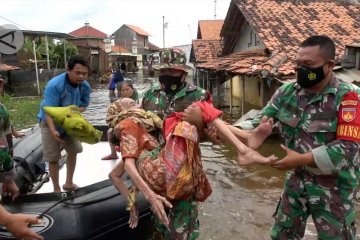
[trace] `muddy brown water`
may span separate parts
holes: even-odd
[[[231,147],[224,145],[214,145],[209,142],[201,143],[202,159],[205,170],[213,188],[213,192],[209,198],[204,202],[199,204],[200,236],[200,240],[237,240],[270,239],[269,234],[269,230],[273,222],[272,216],[275,210],[276,205],[282,190],[284,176],[284,172],[280,171],[268,166],[257,165],[246,167],[239,167],[236,163],[236,152]],[[94,84],[92,93],[90,106],[84,115],[93,123],[100,123],[105,124],[104,116],[106,115],[106,109],[110,102],[106,84]],[[266,156],[274,154],[280,157],[285,155],[279,146],[281,141],[275,136],[267,139],[259,151]],[[139,74],[129,74],[125,78],[132,79],[139,92],[144,92],[155,79],[145,79]],[[240,108],[234,108],[233,114],[229,115],[229,109],[224,109],[224,119],[231,123],[240,118]],[[313,224],[309,218],[306,233],[304,239],[316,239],[316,232]],[[357,223],[360,219],[360,214],[358,211],[357,216]],[[247,111],[251,109],[244,109]]]

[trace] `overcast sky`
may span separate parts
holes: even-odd
[[[214,19],[215,11],[215,0],[0,0],[0,26],[6,24],[13,24],[5,19],[7,19],[16,23],[20,29],[61,32],[68,33],[83,26],[86,20],[91,26],[109,35],[116,31],[123,24],[129,24],[138,26],[150,34],[149,40],[161,48],[163,44],[163,32],[162,28],[163,20],[162,16],[165,16],[165,22],[168,22],[168,27],[165,31],[165,43],[166,47],[186,44],[190,44],[192,39],[196,39],[198,20],[210,20]],[[224,19],[227,13],[230,2],[230,0],[216,0],[216,19]]]

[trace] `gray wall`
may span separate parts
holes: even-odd
[[[114,34],[114,37],[115,45],[119,45],[124,47],[129,50],[132,51],[132,43],[135,37],[136,40],[137,52],[139,54],[147,54],[147,50],[146,52],[144,48],[148,46],[148,38],[147,36],[143,36],[138,34],[128,27],[124,25],[118,29]]]
[[[265,49],[265,47],[261,40],[255,32],[250,26],[247,22],[243,26],[239,35],[240,36],[236,44],[235,43],[234,51],[232,52],[237,52],[241,51],[259,49]]]
[[[36,80],[36,75],[35,70],[29,71],[19,70],[14,71],[8,71],[8,79],[7,83],[5,87],[5,92],[11,95],[18,96],[38,96],[38,90]],[[39,83],[41,94],[42,94],[45,86],[47,82],[52,78],[66,71],[65,69],[57,69],[55,70],[45,70],[39,71]]]

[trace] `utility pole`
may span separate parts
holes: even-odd
[[[217,0],[214,0],[214,19],[216,20],[217,15],[216,14],[216,8]]]
[[[188,24],[188,27],[190,39],[190,44],[192,42],[192,38],[191,31],[190,24]]]
[[[165,19],[163,15],[163,48],[165,48]]]

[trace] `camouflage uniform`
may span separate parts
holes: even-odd
[[[184,111],[186,107],[190,106],[193,102],[206,100],[210,97],[205,90],[197,87],[187,82],[186,83],[185,87],[176,93],[174,97],[167,96],[165,92],[161,90],[161,87],[159,83],[154,83],[148,91],[144,95],[142,102],[142,108],[148,111],[151,111],[157,114],[161,119],[165,119],[169,115],[174,112],[180,112]]]
[[[167,96],[165,92],[161,90],[160,84],[154,84],[145,94],[142,103],[143,108],[148,111],[152,111],[157,114],[160,118],[165,119],[170,114],[174,112],[181,112],[195,101],[203,100],[207,100],[209,96],[206,91],[190,84],[186,82],[185,88],[183,88],[172,97]],[[189,200],[172,201],[173,208],[169,210],[168,215],[170,222],[169,231],[165,226],[161,225],[158,219],[154,219],[156,226],[162,233],[164,239],[193,240],[198,238],[199,234],[199,227],[197,202]]]
[[[13,159],[11,155],[11,151],[7,145],[6,147],[4,143],[1,143],[0,150],[0,183],[12,181],[15,176],[14,163]],[[0,136],[1,140],[0,141],[4,141],[7,142],[6,136],[11,133],[11,122],[10,118],[9,113],[7,110],[4,105],[0,104]]]
[[[359,169],[359,143],[351,141],[337,140],[336,135],[338,111],[343,95],[350,91],[360,92],[359,88],[354,85],[343,82],[334,76],[328,86],[319,94],[308,94],[296,83],[286,84],[279,88],[267,105],[262,110],[260,115],[272,117],[279,121],[279,129],[286,146],[295,151],[301,153],[312,152],[317,167],[303,166],[288,171],[286,175],[283,192],[275,213],[275,223],[271,230],[271,239],[301,239],[304,235],[307,217],[311,214],[318,233],[318,239],[355,239],[355,218],[354,199],[355,191],[358,185]],[[259,123],[260,118],[244,122],[240,127],[247,128]]]

